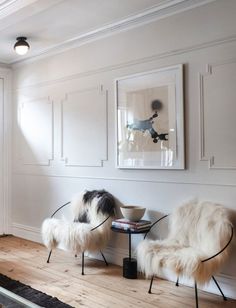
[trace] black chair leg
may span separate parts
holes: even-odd
[[[102,252],[101,250],[100,252],[106,265],[107,267],[108,265],[108,263],[103,253]]]
[[[176,283],[177,288],[179,285],[179,278],[178,276]]]
[[[197,284],[195,280],[195,296],[196,304],[196,308],[198,308],[198,297]]]
[[[212,276],[212,278],[219,290],[224,300],[226,301],[227,299],[224,294],[219,285],[214,276]]]
[[[151,279],[148,293],[151,294],[152,284],[153,284],[154,274]]]
[[[53,250],[50,250],[47,261],[47,263],[49,263],[52,251]]]
[[[84,252],[82,252],[82,275],[84,275]]]

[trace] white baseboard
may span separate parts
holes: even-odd
[[[12,223],[12,229],[11,227],[12,233],[13,235],[21,238],[36,242],[41,243],[42,243],[41,232],[39,228],[37,228],[29,226],[16,223]]]
[[[29,226],[16,223],[12,223],[12,229],[13,235],[22,238],[36,242],[42,243],[41,232],[39,228]],[[236,277],[223,274],[219,274],[215,277],[218,282],[226,297],[236,299]],[[123,258],[128,257],[128,252],[126,249],[116,248],[109,246],[103,251],[108,262],[111,263],[122,266],[123,262]],[[209,284],[205,287],[200,289],[204,290],[204,291],[220,295],[219,291],[212,280],[211,280]],[[175,282],[176,280],[176,276],[167,271],[163,273],[162,278]],[[179,283],[183,285],[189,286],[193,286],[192,282],[186,279],[180,279]],[[102,257],[99,253],[97,254],[93,254],[92,256],[102,261]]]
[[[236,277],[223,274],[224,273],[221,273],[216,276],[215,277],[226,297],[233,298],[231,299],[236,299]],[[210,281],[212,282],[208,285],[207,289],[203,289],[206,290],[208,292],[215,293],[220,295],[219,291],[215,285],[213,281]]]

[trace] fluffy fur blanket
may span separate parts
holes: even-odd
[[[137,256],[140,269],[147,276],[158,275],[163,267],[167,267],[174,271],[179,276],[183,275],[195,279],[198,283],[203,284],[209,281],[212,275],[220,269],[227,256],[228,248],[218,256],[206,262],[201,261],[210,257],[218,252],[226,245],[230,238],[232,230],[232,226],[227,216],[227,211],[223,206],[207,202],[200,203],[196,202],[191,202],[176,209],[170,216],[169,234],[166,240],[145,240],[140,243],[137,248]]]
[[[77,253],[85,251],[96,251],[102,249],[108,242],[110,235],[110,228],[113,215],[114,217],[115,205],[115,201],[112,195],[103,190],[97,191],[87,191],[83,192],[74,198],[71,203],[71,208],[73,215],[73,222],[69,222],[61,219],[53,218],[49,218],[44,221],[42,227],[42,236],[45,246],[50,250],[56,247],[60,244],[67,249]],[[110,218],[103,224],[95,229],[93,229],[103,222],[108,217]]]

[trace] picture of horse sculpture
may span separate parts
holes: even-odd
[[[155,110],[154,114],[149,118],[144,120],[134,119],[133,123],[129,124],[127,124],[127,128],[131,130],[141,131],[141,132],[145,133],[147,130],[150,134],[151,138],[152,138],[154,143],[157,143],[159,139],[160,141],[164,140],[167,141],[168,139],[167,140],[168,133],[158,133],[158,131],[153,127],[154,121],[158,116],[158,114],[157,109],[161,109],[162,107],[162,102],[159,100],[154,100],[151,102],[151,106],[153,110]]]

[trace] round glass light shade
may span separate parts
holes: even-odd
[[[14,46],[15,52],[20,55],[25,55],[28,51],[30,47],[28,43],[27,42],[25,37],[19,37],[18,36],[17,41]]]

